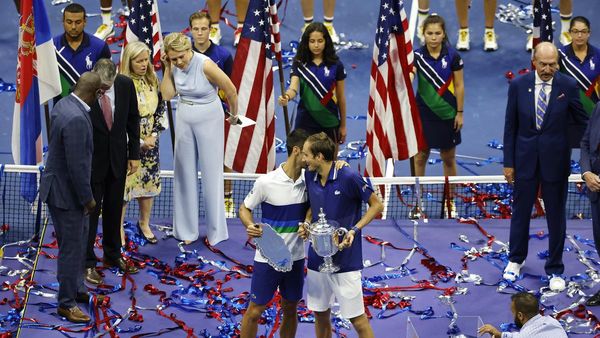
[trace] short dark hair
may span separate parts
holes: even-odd
[[[64,8],[63,17],[64,20],[64,14],[65,12],[74,13],[83,13],[84,19],[86,16],[86,11],[84,7],[80,4],[76,3],[72,3],[68,5]]]
[[[295,129],[287,136],[286,145],[286,147],[288,155],[292,154],[293,147],[298,147],[302,149],[304,143],[309,136],[308,132],[302,129]]]
[[[591,26],[590,22],[586,17],[582,16],[576,16],[571,19],[569,30],[571,30],[576,22],[578,22],[582,23],[590,30],[591,30]]]
[[[191,28],[193,20],[206,19],[209,21],[209,25],[212,23],[210,15],[206,12],[195,12],[189,16],[189,27]]]
[[[315,156],[320,153],[321,153],[326,161],[333,161],[336,157],[335,150],[336,146],[332,139],[324,132],[319,132],[321,133],[314,134],[308,137],[306,141],[310,143],[310,147],[309,148],[313,156]]]
[[[524,314],[527,318],[531,318],[538,314],[539,314],[539,302],[537,298],[533,295],[529,293],[525,292],[519,292],[511,296],[511,299],[514,305],[515,312],[520,312]]]

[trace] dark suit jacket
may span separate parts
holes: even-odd
[[[514,168],[516,179],[532,179],[539,168],[542,181],[554,182],[566,179],[570,172],[570,153],[568,130],[569,119],[584,126],[587,122],[587,116],[579,99],[579,94],[576,81],[572,78],[556,72],[553,79],[551,92],[541,130],[536,130],[535,119],[535,73],[531,72],[511,82],[508,93],[504,133],[504,167]]]
[[[40,197],[44,202],[62,209],[82,209],[85,204],[91,201],[93,197],[90,182],[93,146],[92,135],[92,127],[89,115],[84,105],[72,94],[60,100],[54,107],[51,116],[51,128],[49,137],[48,154],[44,171],[42,175],[40,189]]]
[[[600,155],[598,148],[600,145],[600,104],[597,104],[593,112],[589,122],[581,140],[580,160],[581,172],[583,173],[588,172],[592,172],[596,174],[600,174]],[[588,189],[588,195],[593,203],[598,200],[598,192],[593,192]]]
[[[127,167],[127,160],[139,160],[139,137],[140,133],[139,114],[137,103],[137,96],[134,85],[132,80],[125,76],[118,74],[114,83],[114,89],[115,95],[113,125],[110,131],[109,131],[103,116],[99,103],[95,102],[91,107],[91,118],[93,129],[94,150],[92,168],[92,180],[95,182],[100,182],[104,180],[110,167],[115,177],[121,177],[126,175]]]

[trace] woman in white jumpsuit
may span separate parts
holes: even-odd
[[[217,87],[225,92],[232,116],[227,120],[234,124],[237,120],[237,95],[235,87],[229,79],[210,58],[192,51],[190,39],[181,33],[171,33],[164,40],[165,55],[163,55],[164,75],[161,85],[161,91],[165,100],[169,100],[179,94],[175,125],[174,182],[174,218],[173,223],[174,237],[188,244],[198,239],[198,190],[197,179],[198,163],[201,173],[203,194],[206,213],[207,235],[210,244],[214,245],[228,238],[228,234],[224,208],[223,189],[224,115],[221,103],[217,95]]]

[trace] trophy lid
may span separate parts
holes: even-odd
[[[311,224],[310,228],[310,232],[315,235],[322,234],[331,234],[334,229],[336,228],[335,224],[330,224],[325,217],[327,215],[323,212],[323,208],[320,208],[320,211],[318,215],[319,217],[317,221]]]

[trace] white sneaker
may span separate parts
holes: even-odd
[[[524,262],[520,264],[519,263],[511,262],[509,260],[509,262],[504,270],[503,277],[505,279],[509,281],[513,282],[518,278],[520,274],[520,269],[524,266]]]
[[[235,204],[233,198],[231,197],[225,197],[224,200],[225,206],[225,210],[226,218],[235,218],[237,217],[235,208]]]
[[[106,40],[109,37],[114,35],[114,24],[112,20],[109,24],[104,24],[104,23],[100,25],[94,34],[94,36],[102,40]]]
[[[237,27],[234,33],[234,39],[233,46],[236,47],[239,43],[241,37],[242,27]]]
[[[417,31],[416,34],[418,39],[419,39],[421,47],[425,45],[425,41],[423,33],[423,26],[421,25],[417,27]]]
[[[498,49],[498,45],[497,43],[495,31],[492,29],[486,29],[484,35],[484,51],[494,51]]]
[[[217,25],[211,25],[210,28],[209,38],[211,42],[219,46],[221,38],[220,27]]]
[[[458,40],[456,45],[456,49],[460,51],[468,51],[470,48],[470,35],[468,27],[463,29],[459,29],[458,36]]]
[[[335,44],[339,44],[340,40],[339,36],[338,36],[332,23],[324,23],[324,24],[328,31],[333,43]]]
[[[560,42],[563,46],[566,45],[571,44],[572,40],[572,39],[569,32],[562,32],[560,36]]]
[[[560,292],[566,289],[566,283],[564,279],[559,275],[552,275],[552,276],[549,281],[549,289],[555,292]]]
[[[533,48],[533,35],[529,33],[526,45],[526,51],[530,53]]]

